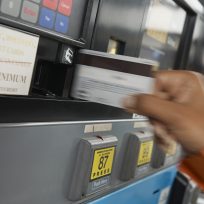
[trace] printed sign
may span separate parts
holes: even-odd
[[[28,95],[32,78],[37,49],[38,47],[39,37],[31,35],[15,30],[2,26],[0,26],[0,94],[13,95]]]
[[[100,178],[104,176],[110,175],[112,171],[112,167],[114,158],[115,151],[115,147],[109,147],[111,148],[107,148],[96,150],[95,149],[94,155],[92,168],[91,175],[91,180],[94,180]]]
[[[142,142],[140,146],[139,156],[137,165],[139,166],[142,165],[149,163],[151,160],[153,148],[153,142],[152,140],[150,141]]]

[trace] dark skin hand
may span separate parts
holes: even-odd
[[[187,151],[192,152],[196,152],[204,149],[204,79],[202,75],[194,72],[182,71],[164,71],[156,74],[155,81],[155,90],[153,94],[145,94],[135,95],[125,99],[124,103],[124,107],[130,112],[140,114],[149,117],[154,127],[158,142],[164,148],[168,146],[171,143],[172,139],[180,143]]]

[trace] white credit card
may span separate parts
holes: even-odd
[[[102,62],[103,66],[97,62],[104,59],[97,58],[98,61],[94,64],[93,63],[93,55],[90,61],[92,63],[87,63],[87,59],[91,56],[86,55],[85,58],[85,63],[81,62],[75,66],[75,74],[71,93],[72,97],[90,101],[108,105],[116,107],[122,108],[123,100],[128,96],[141,93],[151,93],[153,90],[154,79],[150,77],[135,74],[127,73],[123,71],[116,71],[116,69],[112,70],[106,68],[107,63]],[[143,61],[138,60],[136,67]],[[113,65],[117,60],[119,59],[113,59]],[[94,65],[99,65],[99,67],[93,66]],[[122,57],[120,55],[120,63]],[[134,59],[130,57],[128,60]],[[107,56],[105,53],[105,59]],[[153,65],[147,65],[150,67]],[[127,60],[127,57],[124,58]]]

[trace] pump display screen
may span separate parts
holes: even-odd
[[[0,20],[11,21],[16,24],[20,23],[26,26],[36,29],[36,33],[38,34],[37,30],[39,29],[45,31],[63,35],[64,37],[68,37],[74,39],[79,39],[80,37],[81,27],[83,23],[86,7],[88,0],[0,0]]]
[[[186,17],[186,11],[177,5],[174,1],[170,0],[152,0],[147,16],[144,35],[143,36],[142,44],[140,52],[140,57],[156,61],[160,64],[160,68],[163,69],[173,67],[175,62],[178,49],[183,31],[184,26]]]

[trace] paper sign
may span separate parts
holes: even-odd
[[[0,26],[0,94],[13,95],[28,95],[32,78],[36,55],[37,49],[38,47],[39,37],[31,35],[15,30],[2,26]]]

